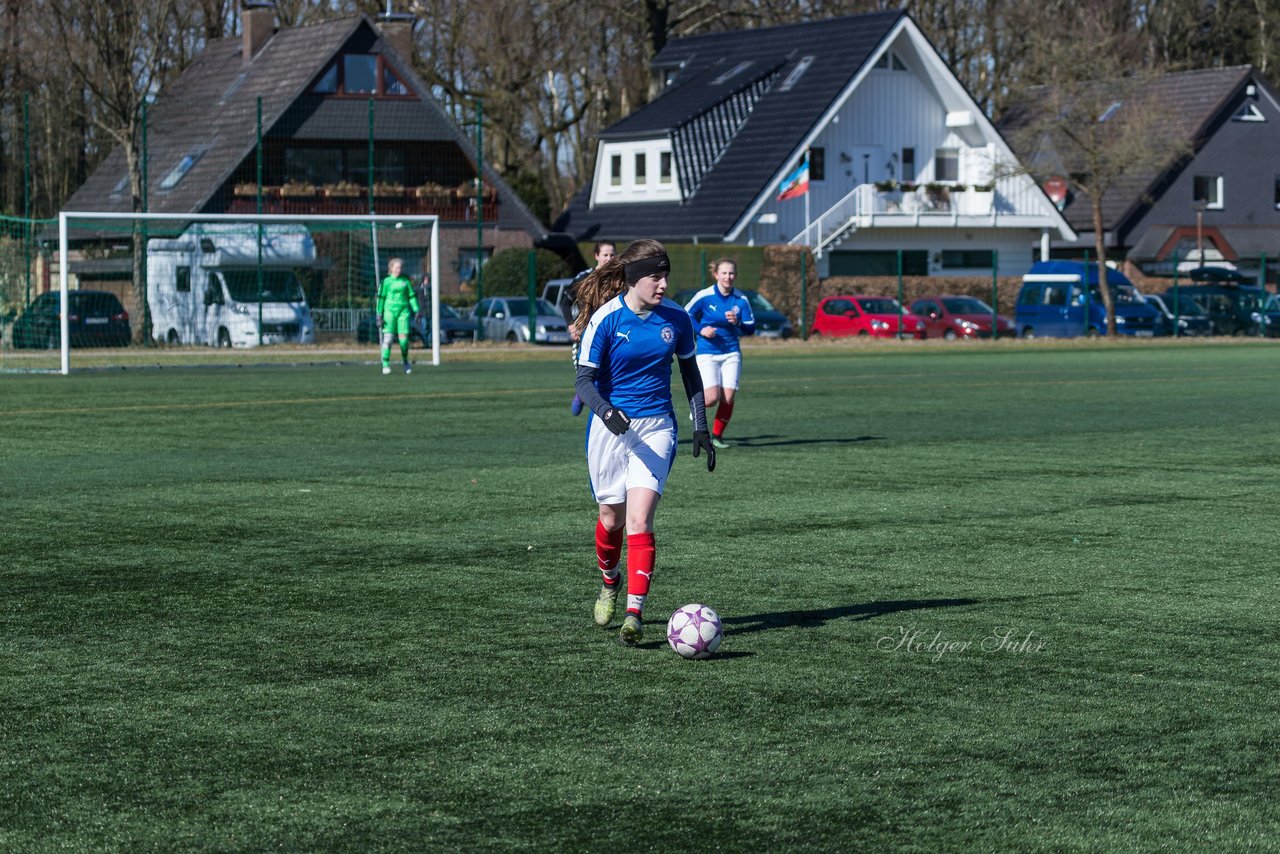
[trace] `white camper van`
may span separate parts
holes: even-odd
[[[253,347],[261,343],[314,343],[314,326],[297,271],[316,265],[315,241],[302,225],[262,225],[263,244],[259,256],[257,224],[193,224],[180,238],[148,240],[148,298],[154,339],[173,344],[205,344],[223,347]]]

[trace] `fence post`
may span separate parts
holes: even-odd
[[[1174,338],[1179,337],[1179,331],[1180,309],[1178,268],[1179,262],[1178,252],[1175,250],[1173,254],[1173,279],[1172,286],[1173,294]]]
[[[1082,283],[1084,303],[1083,301],[1084,323],[1081,333],[1087,337],[1090,327],[1091,318],[1090,314],[1091,304],[1091,295],[1088,280],[1089,275],[1090,251],[1085,248],[1084,253]],[[1104,335],[1109,331],[1109,327],[1105,325],[1106,321],[1104,319]],[[1104,285],[1102,281],[1102,274],[1100,269],[1099,273],[1100,281],[1100,288]],[[1070,301],[1068,296],[1068,309]]]
[[[536,343],[536,320],[537,316],[536,295],[536,250],[530,249],[527,254],[527,279],[528,301],[528,320],[529,342]]]
[[[992,250],[992,340],[998,340],[998,319],[999,315],[998,310],[998,250]]]
[[[1267,256],[1265,252],[1261,252],[1260,277],[1260,286],[1265,292],[1267,289]]]
[[[800,301],[800,312],[801,334],[802,340],[808,341],[807,304],[807,250],[802,247],[800,255],[800,274],[801,278]]]
[[[140,297],[143,333],[143,345],[149,347],[153,345],[152,324],[149,305],[149,262],[146,250],[149,238],[149,229],[146,219],[141,224],[141,247],[142,257],[140,267],[142,274],[142,281],[136,284],[141,288]],[[142,126],[141,131],[141,205],[143,214],[149,212],[148,186],[149,182],[148,119],[148,108],[145,100],[141,107]]]
[[[263,345],[263,301],[262,297],[264,286],[263,255],[264,227],[260,218],[257,227],[257,294],[258,312],[257,325],[259,346]],[[256,203],[256,209],[259,217],[262,213],[263,157],[262,134],[262,96],[257,96],[256,101],[256,180],[257,184]]]
[[[483,212],[481,191],[483,167],[483,100],[477,97],[476,106],[476,144],[477,230],[476,263],[475,272],[477,306],[483,299]],[[477,316],[477,327],[476,340],[484,341],[483,319]]]
[[[896,267],[898,302],[898,317],[899,323],[897,331],[897,336],[900,341],[905,338],[903,326],[904,316],[904,312],[903,301],[904,297],[903,274],[903,250],[900,249],[896,251]]]
[[[700,280],[699,289],[705,289],[707,286],[707,263],[706,250],[700,250],[699,258],[700,260],[699,266],[700,274]]]
[[[23,137],[24,153],[23,180],[24,263],[25,296],[24,307],[31,303],[31,268],[32,264],[31,249],[34,239],[34,231],[31,216],[31,193],[29,93],[24,93],[22,104]]]

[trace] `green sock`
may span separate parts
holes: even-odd
[[[381,358],[383,367],[389,367],[390,361],[390,355],[391,351],[389,345],[384,345],[381,351]]]
[[[400,338],[400,348],[403,362],[408,364],[409,358],[410,343],[408,338]]]

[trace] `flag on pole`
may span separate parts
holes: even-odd
[[[809,187],[809,162],[807,151],[799,166],[784,179],[777,200],[786,200],[807,194]]]

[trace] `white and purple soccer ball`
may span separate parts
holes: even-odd
[[[673,650],[686,659],[705,659],[715,653],[720,645],[723,637],[721,620],[714,610],[702,604],[688,604],[676,610],[668,621],[667,630],[668,641]]]

